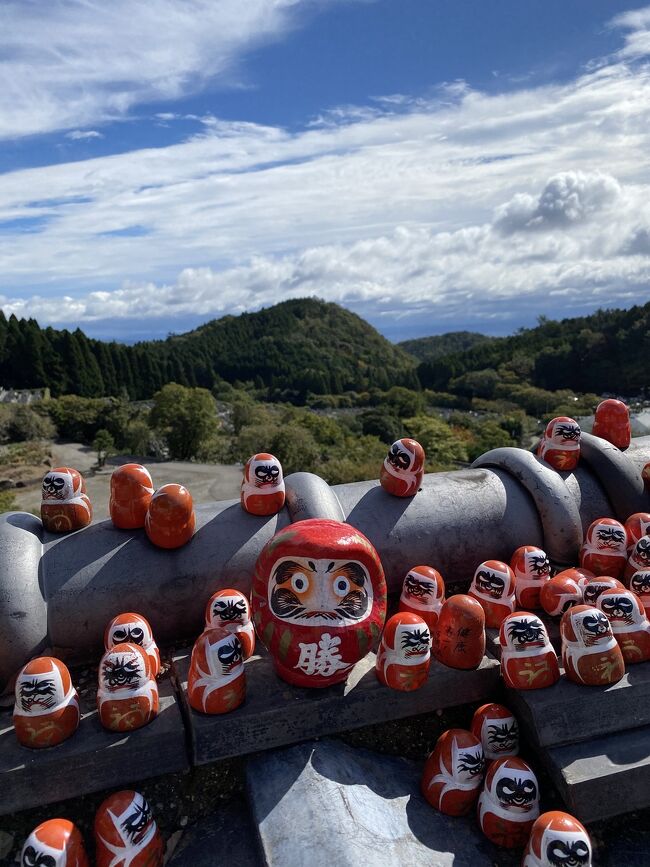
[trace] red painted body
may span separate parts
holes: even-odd
[[[22,745],[31,748],[45,748],[57,745],[73,735],[78,726],[80,717],[77,691],[72,684],[70,674],[64,663],[53,657],[40,657],[29,662],[21,670],[16,678],[13,722],[17,738]]]
[[[538,456],[555,469],[564,472],[571,472],[577,467],[580,456],[580,443],[581,429],[576,421],[568,417],[556,417],[549,422],[538,448]]]
[[[388,620],[383,631],[376,659],[376,674],[382,684],[396,690],[410,691],[420,688],[426,682],[430,665],[431,636],[428,626],[422,618],[409,612],[399,612]]]
[[[628,560],[626,564],[624,573],[626,584],[630,582],[632,576],[637,572],[650,570],[650,536],[643,536],[637,541],[632,549]]]
[[[471,731],[482,743],[485,758],[488,762],[498,758],[517,755],[519,751],[519,729],[517,721],[512,712],[502,705],[494,703],[489,703],[481,706],[474,713],[471,725]]]
[[[621,651],[613,635],[610,623],[605,615],[597,608],[585,605],[578,605],[566,611],[561,620],[560,629],[562,640],[562,662],[567,678],[577,683],[587,685],[603,685],[615,683],[623,677],[625,666]]]
[[[592,848],[589,836],[583,825],[570,814],[559,811],[549,811],[540,815],[533,825],[523,858],[522,867],[592,867]]]
[[[103,655],[99,665],[97,703],[100,720],[104,727],[114,732],[128,732],[142,727],[150,722],[156,717],[159,707],[159,696],[151,659],[141,646],[130,643],[123,643],[114,646]]]
[[[580,565],[598,576],[604,575],[620,579],[625,568],[627,557],[627,538],[625,528],[620,522],[612,518],[603,517],[595,520],[588,528],[580,554]]]
[[[386,615],[386,587],[382,565],[376,550],[364,535],[348,524],[327,520],[311,519],[295,523],[278,532],[264,547],[257,561],[252,587],[251,607],[258,636],[271,653],[277,673],[291,684],[307,687],[325,687],[345,680],[354,665],[370,651],[380,635]]]
[[[51,470],[44,476],[42,486],[41,517],[44,528],[50,532],[63,533],[71,532],[88,526],[92,520],[92,505],[86,494],[85,480],[76,469],[68,467],[59,467]]]
[[[255,633],[251,618],[249,601],[244,594],[237,590],[227,588],[218,591],[211,597],[206,606],[205,613],[205,628],[221,627],[231,634],[237,635],[241,643],[244,661],[253,654],[255,647]]]
[[[505,617],[516,609],[515,588],[515,577],[511,568],[503,561],[489,560],[480,564],[476,570],[468,593],[480,603],[484,610],[487,628],[498,628]]]
[[[242,481],[240,500],[243,509],[251,514],[259,516],[267,516],[275,514],[283,508],[285,500],[285,488],[282,467],[278,459],[268,453],[259,453],[252,456],[247,462],[244,469],[244,477]]]
[[[68,867],[88,867],[89,863],[85,850],[81,833],[73,823],[66,819],[56,818],[44,822],[36,827],[26,840],[22,848],[20,864],[24,867]]]
[[[429,566],[422,565],[411,568],[405,577],[399,603],[399,611],[410,612],[421,617],[432,631],[435,626],[444,600],[445,590],[444,581],[441,574],[435,569]]]
[[[158,489],[153,496],[145,520],[145,531],[151,542],[161,548],[172,549],[180,547],[189,542],[193,535],[195,528],[195,516],[191,494],[184,486],[176,484],[167,484]]]
[[[593,435],[603,438],[621,450],[627,449],[631,441],[631,430],[629,410],[626,404],[619,400],[613,399],[606,399],[597,405],[592,431]]]
[[[479,667],[485,653],[485,613],[480,603],[469,595],[457,594],[446,600],[442,607],[438,621],[434,630],[432,647],[435,658],[442,663],[450,667],[460,669],[475,669]]]
[[[634,573],[630,580],[630,588],[639,598],[647,616],[650,617],[650,570],[641,570]]]
[[[545,626],[536,615],[528,612],[517,611],[506,618],[501,625],[499,637],[502,650],[501,661],[501,673],[507,687],[520,690],[546,688],[556,683],[560,676],[557,656],[550,642]]]
[[[650,513],[635,513],[626,520],[624,524],[626,533],[628,553],[630,553],[637,541],[644,536],[650,536]]]
[[[478,820],[482,831],[491,842],[505,848],[523,848],[527,841],[532,827],[539,814],[539,785],[534,773],[528,764],[518,757],[505,757],[494,760],[486,772],[484,788],[480,795],[478,803]]]
[[[478,799],[485,768],[485,762],[481,742],[474,734],[462,729],[449,729],[440,736],[433,751],[427,760],[421,781],[421,790],[425,798],[434,808],[447,815],[460,816],[468,814]]]
[[[608,618],[615,638],[621,650],[625,663],[629,664],[647,661],[650,657],[650,623],[647,618],[642,604],[637,595],[629,589],[609,589],[602,593],[598,599],[597,606]]]
[[[526,610],[535,610],[541,608],[540,595],[541,589],[545,582],[549,580],[551,576],[550,562],[546,553],[541,549],[535,546],[522,546],[515,551],[511,559],[510,566],[515,576],[515,594],[517,607]]]
[[[154,639],[150,624],[143,616],[132,612],[126,612],[118,615],[111,620],[106,628],[104,636],[104,646],[107,651],[118,644],[127,643],[137,644],[143,648],[149,658],[153,676],[157,678],[161,666],[159,649]]]
[[[122,529],[135,529],[144,527],[146,515],[154,492],[153,482],[149,472],[145,467],[136,463],[130,463],[118,467],[111,475],[109,507],[111,520],[116,527]]]
[[[560,573],[545,583],[540,593],[541,606],[546,613],[555,617],[559,617],[569,608],[582,602],[582,592],[578,583],[581,577],[577,570],[570,569]]]
[[[226,713],[240,706],[245,699],[246,685],[242,646],[238,636],[221,627],[213,627],[205,630],[198,638],[193,647],[187,689],[189,703],[193,709],[206,714],[219,714]]]
[[[150,806],[141,794],[130,790],[124,790],[110,795],[100,806],[96,814],[94,824],[94,833],[96,848],[96,867],[162,867],[164,856],[164,843],[153,816]]]
[[[409,438],[403,438],[393,443],[383,464],[380,473],[380,485],[389,493],[395,496],[404,497],[414,496],[420,488],[424,472],[425,453],[423,448],[416,440]]]
[[[582,586],[583,603],[588,605],[595,606],[600,595],[607,590],[614,589],[624,589],[624,585],[617,579],[606,576],[589,578]]]

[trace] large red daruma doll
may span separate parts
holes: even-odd
[[[122,529],[135,529],[144,527],[147,511],[154,493],[153,481],[149,472],[145,467],[136,463],[130,463],[121,466],[114,471],[111,477],[109,506],[110,516],[115,527]]]
[[[84,847],[82,835],[73,823],[65,819],[56,818],[44,822],[33,830],[23,845],[20,863],[21,867],[88,867],[89,863]]]
[[[42,484],[41,518],[45,529],[51,532],[64,533],[74,531],[87,526],[91,523],[93,514],[91,502],[86,494],[85,480],[76,469],[68,467],[59,467],[51,470],[44,476]]]
[[[647,661],[650,657],[650,623],[647,618],[642,604],[639,598],[630,590],[624,588],[606,590],[598,598],[597,606],[608,618],[615,638],[621,650],[625,663],[629,664]]]
[[[152,497],[145,519],[145,531],[150,541],[158,547],[169,549],[178,548],[190,541],[195,529],[195,516],[191,494],[184,486],[177,484],[167,484],[158,489]]]
[[[533,824],[539,814],[539,788],[536,776],[528,764],[518,757],[505,757],[494,760],[488,769],[483,790],[480,795],[478,803],[478,818],[481,829],[488,839],[495,844],[507,848],[521,848],[526,844]]]
[[[159,710],[159,695],[151,660],[143,648],[130,642],[117,645],[106,651],[100,662],[98,676],[97,703],[101,724],[110,731],[123,732],[131,731],[146,725],[154,719]]]
[[[187,689],[188,701],[193,709],[206,714],[217,714],[226,713],[240,706],[245,699],[246,685],[242,646],[239,637],[222,627],[213,627],[205,630],[198,638],[193,647],[189,672]]]
[[[415,495],[419,489],[423,478],[425,457],[424,449],[417,441],[411,438],[403,438],[393,443],[385,459],[380,472],[380,484],[390,494],[401,497],[409,497]]]
[[[365,656],[381,633],[386,613],[386,587],[383,570],[378,554],[366,537],[350,525],[330,520],[310,519],[295,523],[278,532],[264,547],[257,561],[252,587],[253,620],[259,637],[271,653],[277,673],[291,684],[306,687],[324,687],[343,681],[357,661]]]
[[[580,445],[581,429],[576,421],[568,417],[556,417],[549,422],[538,448],[537,455],[555,469],[566,473],[572,471],[577,467],[580,456]]]
[[[595,520],[588,528],[583,545],[580,552],[580,565],[598,576],[604,575],[619,578],[625,569],[627,558],[627,538],[625,528],[620,522],[612,518],[603,517]]]
[[[505,707],[496,703],[489,703],[479,707],[475,712],[472,719],[471,728],[472,733],[481,741],[486,762],[506,756],[516,756],[519,751],[519,729],[517,721],[513,714]]]
[[[258,516],[267,516],[275,514],[284,506],[285,498],[285,487],[282,468],[279,459],[268,453],[259,453],[252,456],[246,463],[241,487],[240,502],[245,511]]]
[[[248,659],[253,654],[255,646],[255,632],[251,619],[250,606],[248,600],[244,594],[234,589],[227,588],[215,592],[207,603],[205,611],[205,628],[210,628],[219,626],[228,632],[237,635],[241,643],[244,659]]]
[[[589,836],[583,825],[571,815],[560,811],[549,811],[540,815],[533,825],[522,863],[522,867],[592,867],[592,849]]]
[[[627,449],[631,441],[631,430],[629,410],[626,404],[619,400],[613,399],[606,399],[597,405],[592,431],[593,435],[603,438],[621,450]]]
[[[409,612],[399,612],[389,619],[383,631],[376,659],[376,671],[378,679],[384,685],[397,690],[410,691],[420,688],[426,681],[430,665],[431,638],[429,628],[422,618]]]
[[[623,677],[625,669],[622,653],[613,635],[611,626],[605,614],[597,608],[585,605],[578,605],[566,611],[560,623],[560,630],[562,641],[562,662],[567,678],[576,683],[586,685],[605,685],[615,683]]]
[[[477,567],[471,584],[468,593],[480,603],[485,612],[486,628],[498,628],[505,617],[513,612],[516,606],[515,593],[515,577],[511,568],[503,561],[489,560],[482,563]]]
[[[430,630],[434,628],[444,601],[445,589],[444,581],[441,574],[435,569],[429,566],[422,565],[411,568],[405,577],[399,603],[399,611],[409,612],[418,615],[426,622]]]
[[[149,804],[140,793],[130,790],[123,790],[109,796],[100,806],[96,814],[94,824],[94,834],[96,846],[96,867],[162,867],[164,855],[164,843],[155,821]]]
[[[478,797],[485,768],[483,749],[480,740],[470,732],[462,729],[449,729],[440,736],[433,751],[427,760],[421,781],[421,791],[425,798],[434,808],[447,815],[456,816],[466,815],[472,808]]]
[[[557,657],[549,639],[545,626],[535,614],[518,611],[505,618],[501,625],[499,639],[502,650],[501,659],[501,673],[507,687],[520,690],[525,690],[549,687],[556,683],[560,676]]]
[[[29,662],[21,670],[16,678],[13,722],[17,738],[22,745],[31,748],[45,748],[58,745],[72,735],[77,729],[80,717],[78,695],[72,683],[69,671],[63,662],[53,657],[40,657]]]
[[[127,612],[118,615],[111,620],[106,628],[104,636],[104,645],[106,652],[118,644],[129,643],[141,646],[149,658],[154,677],[157,677],[160,672],[161,665],[159,649],[154,639],[151,627],[147,619],[141,615],[131,612]]]
[[[543,584],[551,578],[550,561],[546,553],[541,549],[535,546],[522,546],[515,551],[511,559],[510,566],[515,576],[515,591],[517,607],[527,610],[541,608],[540,593]]]

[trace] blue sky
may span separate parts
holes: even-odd
[[[0,297],[3,309],[60,327],[81,327],[91,335],[131,340],[181,331],[211,318],[309,294],[336,301],[361,314],[393,339],[467,328],[506,334],[545,316],[582,315],[602,306],[627,306],[650,299],[650,183],[647,157],[650,134],[650,6],[608,0],[498,0],[248,0],[244,7],[238,0],[152,0],[145,4],[7,0],[0,11]]]

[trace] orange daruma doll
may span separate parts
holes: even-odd
[[[17,738],[22,745],[33,748],[42,748],[54,746],[61,743],[75,732],[78,726],[80,717],[78,695],[72,683],[69,671],[63,662],[53,657],[41,657],[28,662],[18,674],[15,687],[15,702],[13,720]]]
[[[96,814],[94,824],[94,834],[96,846],[96,867],[162,867],[164,855],[164,843],[155,821],[149,804],[140,793],[130,790],[124,790],[110,795],[100,806]]]
[[[65,819],[56,818],[44,822],[33,830],[23,845],[20,863],[21,867],[88,867],[88,860],[84,847],[82,835],[73,823]]]
[[[195,516],[191,494],[184,486],[177,484],[167,484],[158,489],[153,496],[145,520],[145,531],[151,542],[159,547],[170,549],[178,548],[190,541],[195,529]]]
[[[86,493],[86,487],[84,479],[76,469],[67,467],[59,467],[51,470],[44,476],[42,484],[41,518],[45,529],[51,532],[64,533],[80,529],[90,524],[92,520],[92,505]]]
[[[110,516],[114,525],[121,529],[132,529],[144,527],[146,514],[154,492],[153,482],[151,476],[145,467],[135,463],[130,463],[119,467],[112,474],[110,484],[110,498],[109,502]]]

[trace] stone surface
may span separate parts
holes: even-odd
[[[344,522],[345,518],[343,510],[333,489],[320,477],[312,473],[302,472],[297,472],[288,476],[285,481],[286,491],[286,506],[293,522],[314,518],[334,520]]]
[[[49,749],[31,750],[18,744],[11,720],[11,712],[4,712],[0,718],[0,813],[5,814],[116,786],[125,786],[146,778],[186,769],[189,765],[183,722],[170,678],[159,683],[160,699],[160,714],[149,725],[128,734],[107,732],[100,724],[96,710],[89,701],[81,700],[82,718],[78,731],[62,744]]]
[[[438,867],[479,867],[497,864],[503,867],[519,864],[520,854],[494,848],[480,832],[473,816],[450,818],[436,811],[420,795],[419,786],[422,769],[420,764],[347,746],[337,741],[325,740],[267,753],[248,760],[246,773],[252,813],[258,829],[266,864],[270,867],[362,867],[402,867],[413,864]]]
[[[197,713],[187,706],[185,695],[189,665],[189,651],[177,655],[173,662],[176,678],[181,687],[189,726],[193,763],[200,765],[219,759],[298,742],[305,739],[359,728],[363,726],[406,717],[467,703],[488,701],[498,684],[499,665],[495,660],[485,656],[479,669],[472,671],[450,669],[433,660],[426,686],[412,692],[401,692],[382,686],[375,675],[375,656],[372,652],[357,664],[345,683],[322,689],[293,687],[276,677],[270,657],[259,644],[256,654],[246,661],[247,697],[243,705],[230,713],[214,716]]]
[[[167,867],[212,867],[219,864],[227,864],[231,867],[263,867],[264,863],[257,839],[256,830],[251,820],[247,806],[243,801],[233,800],[222,807],[218,807],[213,815],[200,821],[185,831],[169,862]]]

